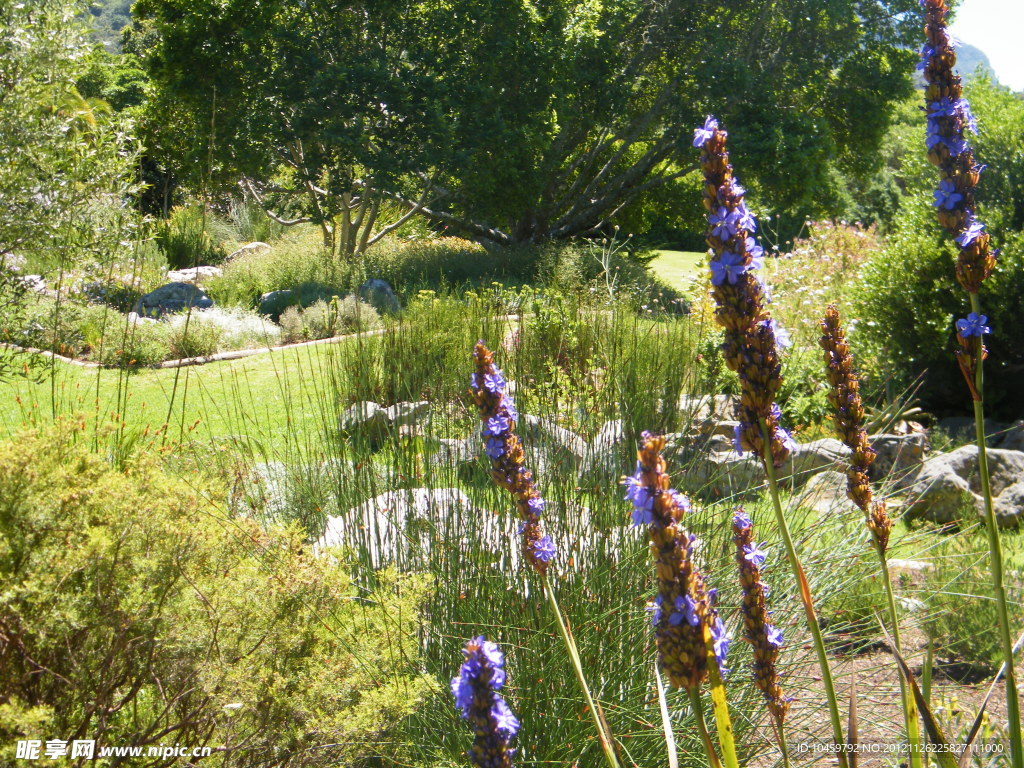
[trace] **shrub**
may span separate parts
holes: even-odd
[[[5,588],[0,598],[4,642],[0,643],[0,735],[7,744],[19,738],[95,739],[99,745],[157,745],[171,742],[223,750],[224,765],[358,765],[371,756],[394,759],[396,750],[385,737],[422,699],[429,683],[420,673],[415,621],[427,584],[421,577],[384,572],[359,584],[333,558],[313,557],[296,528],[260,529],[251,519],[230,519],[200,491],[163,473],[152,455],[136,453],[119,470],[80,446],[78,429],[65,426],[45,432],[31,432],[0,446],[0,572]]]
[[[954,277],[955,245],[940,232],[934,218],[930,195],[920,194],[906,207],[886,249],[867,261],[855,296],[861,321],[850,341],[872,356],[876,356],[901,387],[926,373],[919,395],[927,406],[937,411],[964,410],[970,396],[955,358],[955,318],[965,317],[970,308]],[[1019,405],[1019,372],[1024,363],[1024,347],[1017,343],[1018,331],[1024,324],[1024,233],[995,233],[1004,247],[994,275],[985,285],[979,298],[993,333],[985,339],[990,352],[985,371],[985,400],[993,415],[1013,416]]]
[[[174,208],[169,218],[158,225],[155,240],[171,269],[180,269],[202,264],[211,264],[223,260],[224,254],[216,248],[211,237],[206,230],[206,211],[202,203],[194,201],[187,204]]]
[[[142,319],[137,322],[125,324],[121,318],[114,318],[117,320],[104,335],[102,345],[97,344],[90,352],[90,357],[103,364],[125,368],[132,368],[152,366],[171,357],[169,337],[169,327],[166,323]]]
[[[171,357],[175,359],[198,357],[207,357],[216,353],[221,343],[222,331],[218,325],[203,320],[199,313],[194,313],[190,316],[186,314],[179,315],[168,322],[168,339]]]
[[[351,295],[341,299],[333,296],[330,301],[319,300],[304,309],[297,305],[290,306],[282,313],[279,321],[285,337],[290,342],[330,338],[339,335],[378,328],[381,324],[380,316],[372,306]]]

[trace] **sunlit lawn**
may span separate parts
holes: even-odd
[[[114,421],[123,413],[126,428],[153,433],[166,423],[170,440],[221,439],[244,435],[248,441],[258,441],[266,449],[281,449],[290,441],[302,442],[304,438],[317,433],[315,426],[323,420],[323,372],[336,345],[298,347],[259,354],[243,359],[175,369],[149,369],[131,373],[108,369],[83,368],[53,361],[43,381],[36,383],[22,379],[0,382],[0,436],[7,436],[32,423],[47,423],[54,415],[83,416],[91,423],[98,424]]]
[[[687,288],[695,275],[699,275],[706,261],[706,255],[702,252],[695,252],[668,250],[658,250],[658,255],[649,265],[651,270],[659,277],[673,287],[681,290]]]

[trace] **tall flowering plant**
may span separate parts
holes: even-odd
[[[736,430],[736,450],[753,450],[763,460],[774,510],[790,564],[799,586],[807,624],[813,639],[825,689],[835,744],[845,743],[829,661],[807,581],[782,509],[776,472],[795,447],[795,443],[780,423],[780,411],[774,399],[782,384],[780,345],[789,339],[768,312],[769,297],[767,286],[756,274],[762,265],[763,253],[754,236],[757,224],[745,203],[745,191],[735,178],[727,149],[727,132],[710,116],[694,132],[693,146],[701,150],[700,162],[704,178],[704,200],[708,224],[706,239],[711,249],[710,267],[713,296],[716,302],[716,320],[725,330],[725,340],[722,349],[726,364],[739,375],[742,419]],[[847,767],[847,754],[840,750],[838,754],[841,768]]]
[[[480,768],[511,768],[514,749],[509,748],[509,742],[518,732],[520,724],[500,693],[505,682],[504,655],[496,644],[481,636],[468,640],[463,650],[464,661],[457,676],[451,681],[451,690],[462,718],[468,721],[475,737],[468,754],[471,764]]]
[[[987,355],[983,337],[990,332],[987,318],[982,312],[979,293],[983,283],[994,271],[997,256],[984,225],[976,215],[975,195],[984,166],[978,165],[966,136],[968,132],[976,132],[976,124],[967,101],[963,96],[961,79],[955,73],[956,53],[947,26],[948,7],[945,0],[919,0],[924,13],[926,43],[921,47],[921,65],[927,84],[925,95],[928,120],[926,144],[928,159],[939,169],[939,182],[934,194],[939,223],[951,233],[959,249],[955,272],[957,280],[968,294],[970,310],[966,317],[956,320],[957,358],[973,399],[980,475],[989,543],[989,556],[998,615],[1000,640],[1003,648],[1013,768],[1024,768],[1024,741],[1021,729],[1021,715],[1014,668],[1013,645],[1003,579],[1003,563],[999,532],[993,508],[984,431],[983,382],[983,363]]]
[[[877,455],[870,445],[864,425],[865,413],[859,389],[859,379],[854,369],[853,357],[836,307],[832,305],[827,308],[820,324],[821,334],[819,343],[824,352],[826,371],[830,386],[828,397],[833,410],[833,421],[840,439],[852,451],[847,473],[847,495],[863,513],[880,561],[882,580],[886,588],[891,630],[897,652],[902,654],[902,644],[894,593],[886,555],[892,524],[884,500],[875,501],[867,471]],[[911,764],[915,768],[921,765],[922,759],[920,727],[916,704],[906,682],[901,676],[900,681],[906,731],[911,750],[909,755]]]

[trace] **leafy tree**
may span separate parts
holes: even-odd
[[[0,145],[5,149],[0,169],[0,324],[12,324],[24,294],[24,281],[16,272],[29,263],[38,269],[88,258],[109,258],[117,249],[134,217],[129,207],[133,153],[122,127],[109,120],[103,104],[83,98],[75,86],[87,48],[77,16],[80,10],[73,0],[38,0],[30,3],[0,0]],[[0,376],[11,371],[10,358],[0,364]]]
[[[324,228],[325,242],[349,253],[361,251],[381,232],[373,228],[388,199],[406,216],[415,213],[503,244],[600,232],[614,216],[693,170],[690,129],[709,110],[727,122],[749,181],[759,183],[780,208],[816,211],[837,195],[839,173],[865,174],[878,164],[873,152],[887,127],[893,101],[910,91],[911,41],[918,32],[913,0],[811,0],[687,2],[683,0],[389,0],[377,3],[312,1],[298,5],[250,0],[141,0],[135,8],[139,29],[153,41],[146,58],[158,89],[157,110],[176,114],[174,138],[163,141],[184,167],[207,167],[193,147],[213,148],[214,176],[247,179],[246,187],[260,199],[290,199],[295,220],[314,220]]]

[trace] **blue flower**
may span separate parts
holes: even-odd
[[[662,607],[663,601],[662,595],[658,594],[654,599],[653,603],[647,606],[646,610],[651,613],[651,623],[652,627],[656,627],[663,615]]]
[[[788,348],[792,346],[792,341],[790,333],[773,318],[769,318],[763,321],[772,331],[776,344],[782,348]]]
[[[638,462],[635,475],[625,479],[627,490],[624,498],[632,503],[634,507],[632,515],[634,525],[638,526],[650,524],[653,520],[653,507],[654,499],[648,488],[644,486],[642,478],[642,470]]]
[[[667,492],[675,504],[681,511],[684,514],[690,514],[692,511],[692,506],[688,498],[682,493],[674,489],[669,489]]]
[[[485,448],[485,452],[488,457],[493,460],[499,460],[505,453],[505,442],[499,438],[493,437],[489,437],[486,442]]]
[[[765,625],[767,643],[777,648],[781,648],[784,643],[783,634],[781,630],[769,624]]]
[[[497,729],[505,735],[506,739],[510,739],[515,736],[519,729],[520,725],[519,721],[502,698],[498,698],[492,707],[491,712],[496,724]]]
[[[973,133],[977,135],[977,122],[971,110],[967,99],[961,98],[957,103],[957,112],[964,126]]]
[[[723,676],[728,672],[724,665],[729,646],[731,642],[721,618],[718,618],[712,629],[713,648],[720,671]]]
[[[964,338],[972,337],[990,333],[990,328],[984,324],[987,322],[987,316],[971,312],[966,319],[960,319],[956,321],[956,327],[959,335]]]
[[[763,541],[761,544],[753,543],[749,545],[743,545],[744,558],[753,565],[760,568],[766,560],[767,554],[760,548],[764,543]]]
[[[479,382],[479,375],[475,372],[470,375],[470,385],[471,389],[476,390],[480,389]]]
[[[747,271],[747,266],[743,264],[743,257],[731,251],[726,251],[721,254],[720,260],[711,260],[709,264],[712,272],[712,285],[720,285],[726,281],[730,284],[736,284],[739,277]]]
[[[698,626],[700,619],[696,609],[696,602],[688,595],[684,595],[676,598],[674,605],[675,609],[669,618],[669,624],[673,626],[679,626],[684,620],[692,627]]]
[[[483,430],[483,436],[498,436],[508,431],[510,425],[510,421],[508,417],[500,413],[486,420]]]
[[[507,418],[512,421],[518,421],[518,413],[514,401],[510,395],[504,394],[502,398],[500,407],[506,417]]]
[[[742,440],[743,433],[746,428],[746,424],[742,422],[735,424],[733,431],[733,446],[738,455],[742,455],[744,451]]]
[[[531,513],[537,516],[542,515],[546,504],[545,500],[539,496],[534,496],[527,500],[527,506]]]
[[[502,394],[507,383],[501,371],[495,365],[494,373],[485,375],[484,380],[484,388],[493,395]]]
[[[693,147],[698,148],[702,147],[706,142],[711,139],[714,133],[718,128],[718,122],[710,114],[706,119],[702,127],[698,127],[694,129]]]
[[[936,52],[932,46],[926,43],[923,46],[920,51],[921,60],[917,65],[917,70],[924,70],[927,66],[930,59]]]
[[[934,205],[948,210],[953,210],[957,203],[963,199],[962,194],[957,191],[955,183],[951,180],[945,179],[940,182],[939,188],[934,191]]]
[[[740,217],[735,211],[731,211],[724,206],[720,207],[708,215],[708,221],[712,228],[712,235],[724,241],[728,240],[735,235],[736,230]]]
[[[982,233],[984,229],[984,224],[976,219],[972,213],[968,213],[965,229],[956,238],[956,242],[963,248],[969,247]]]
[[[927,102],[928,115],[934,117],[951,117],[957,115],[958,106],[958,102],[954,102],[948,97],[943,96],[937,101]]]
[[[753,524],[751,519],[744,509],[738,508],[734,514],[733,521],[734,525],[742,529],[752,527]]]
[[[510,753],[507,742],[518,733],[520,724],[499,692],[506,679],[503,654],[496,644],[488,641],[482,635],[468,641],[462,651],[465,658],[458,675],[450,683],[456,706],[463,718],[471,721],[476,736],[469,760],[475,765],[507,764]]]
[[[775,436],[782,444],[788,453],[794,452],[798,447],[797,442],[787,430],[781,427],[776,427]]]
[[[748,236],[745,241],[745,250],[751,257],[752,262],[751,267],[755,269],[760,268],[763,264],[762,256],[764,252],[762,248],[753,237]]]
[[[557,549],[550,537],[546,535],[534,542],[533,549],[533,556],[538,560],[547,564],[555,556]]]

